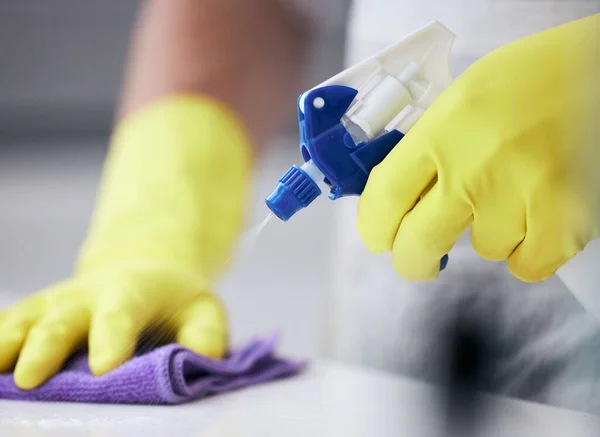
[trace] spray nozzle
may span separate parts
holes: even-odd
[[[293,166],[280,178],[277,186],[265,201],[271,212],[283,221],[287,221],[298,211],[306,207],[322,193],[318,183],[314,178],[315,174],[319,171],[310,160],[301,167]]]

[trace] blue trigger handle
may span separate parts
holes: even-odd
[[[300,150],[305,163],[302,167],[293,166],[280,178],[277,186],[265,201],[271,212],[283,221],[289,220],[295,213],[311,204],[322,192],[321,187],[329,189],[328,197],[332,200],[348,196],[360,196],[365,188],[371,170],[380,163],[403,138],[404,134],[396,130],[392,130],[369,142],[359,142],[355,141],[342,122],[342,118],[356,97],[358,91],[350,86],[332,85],[314,89],[300,96],[298,100],[298,116],[300,139]],[[449,259],[445,254],[440,261],[440,271],[445,270]]]
[[[443,271],[446,267],[448,263],[449,259],[449,256],[447,254],[443,256],[440,262],[440,271]]]

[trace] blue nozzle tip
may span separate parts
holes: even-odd
[[[282,202],[281,197],[286,197],[285,193],[282,193],[282,188],[279,184],[277,187],[270,195],[265,201],[266,205],[272,213],[282,221],[288,221],[294,213],[289,214],[285,212],[289,209],[281,206]]]
[[[280,179],[276,188],[264,201],[273,214],[283,221],[287,221],[298,211],[306,207],[321,194],[321,190],[313,179],[305,172],[300,168],[296,166],[292,166]]]

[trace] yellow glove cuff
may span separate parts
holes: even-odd
[[[194,268],[210,280],[224,266],[237,236],[243,226],[252,162],[250,136],[236,116],[221,104],[209,98],[193,95],[179,95],[165,98],[150,104],[122,121],[115,130],[106,162],[97,205],[88,238],[82,249],[77,267],[78,273],[118,262],[154,262]]]

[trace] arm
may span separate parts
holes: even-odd
[[[144,4],[133,36],[132,51],[126,76],[121,106],[118,115],[120,119],[150,102],[166,95],[188,92],[209,95],[227,104],[252,131],[256,144],[261,145],[279,129],[290,103],[298,94],[308,33],[303,17],[291,10],[284,9],[277,0],[151,0]]]

